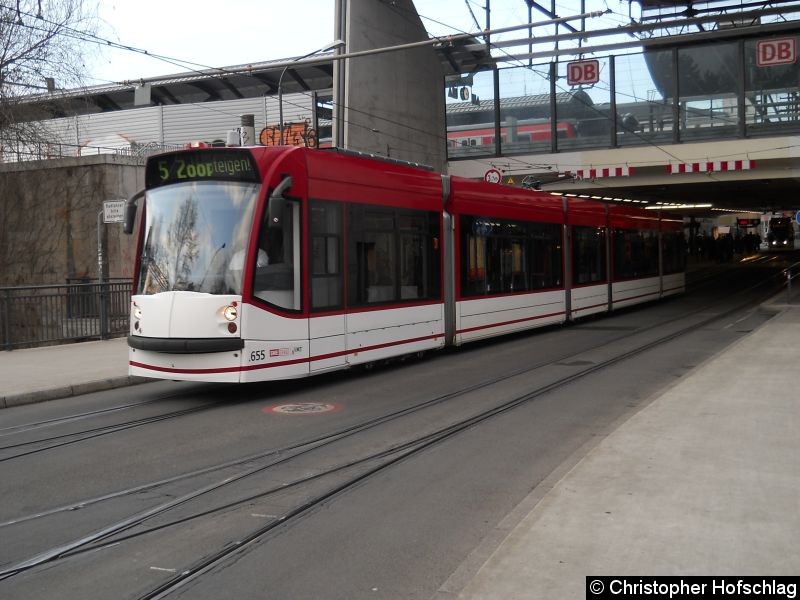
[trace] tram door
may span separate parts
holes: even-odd
[[[338,367],[346,364],[346,317],[344,313],[343,240],[343,204],[338,202],[311,200],[309,204],[309,257],[308,266],[309,272],[310,300],[309,339],[311,356],[324,358],[310,361],[311,372]]]

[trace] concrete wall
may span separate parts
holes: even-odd
[[[442,172],[446,165],[446,155],[443,76],[439,60],[430,46],[421,48],[385,53],[335,62],[334,80],[340,85],[334,89],[334,101],[339,108],[334,137],[340,147],[426,164]],[[371,0],[339,0],[335,38],[346,41],[346,52],[351,53],[429,39],[411,0],[397,0],[390,3]]]
[[[66,279],[98,278],[97,246],[97,217],[104,201],[127,198],[144,185],[144,168],[135,159],[102,155],[98,156],[18,163],[0,165],[0,286],[64,283]],[[135,236],[123,235],[121,224],[103,224],[101,229],[106,249],[107,277],[132,277],[135,252]]]
[[[143,186],[144,168],[135,159],[106,154],[71,158],[0,164],[0,286],[63,283],[66,279],[97,278],[97,215],[105,200],[127,198]],[[445,125],[443,79],[439,60],[430,46],[335,62],[334,100],[337,105],[334,136],[340,147],[429,165],[440,172],[446,169]],[[52,121],[51,126],[63,134],[65,142],[116,146],[115,141],[185,141],[188,134],[183,131],[167,136],[161,113],[172,111],[191,132],[202,126],[221,134],[226,127],[194,113],[206,107],[188,106],[156,107]],[[346,52],[356,52],[428,39],[412,1],[337,0],[336,37],[347,41]],[[105,224],[101,230],[106,239],[107,277],[132,277],[136,237],[122,235],[121,224]],[[248,99],[266,107],[273,99]],[[311,106],[297,106],[300,113]],[[151,119],[143,125],[142,114]],[[231,120],[230,128],[239,125]]]

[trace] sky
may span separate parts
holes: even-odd
[[[334,0],[179,0],[103,0],[99,5],[100,28],[98,34],[101,38],[135,48],[141,52],[114,49],[103,45],[91,45],[86,75],[87,86],[181,73],[195,69],[232,66],[300,56],[334,41]],[[466,31],[475,32],[485,27],[484,0],[415,0],[415,5],[425,27],[431,35],[444,35]],[[527,10],[525,0],[491,0],[491,28],[527,23]],[[587,10],[610,8],[615,13],[604,19],[606,27],[627,22],[628,0],[586,0]],[[579,12],[580,0],[558,0],[557,9],[563,17]],[[542,20],[544,16],[534,13],[534,20]],[[155,54],[175,60],[157,59]]]

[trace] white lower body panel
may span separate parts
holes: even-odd
[[[236,383],[240,381],[241,361],[241,352],[218,352],[203,354],[171,354],[141,350],[130,348],[129,353],[129,374],[142,377],[194,381]]]
[[[660,278],[657,276],[653,277],[612,283],[612,309],[617,309],[645,302],[656,300],[660,297],[661,293]]]
[[[346,342],[347,362],[351,365],[370,362],[407,354],[442,348],[445,342],[444,331],[444,308],[442,304],[428,305],[351,313],[347,315],[347,338]]]
[[[596,285],[589,285],[571,289],[571,318],[579,318],[594,314],[607,312],[609,308],[608,297],[608,283],[604,283]]]
[[[252,382],[305,377],[312,374],[444,347],[444,308],[442,304],[435,304],[360,312],[304,319],[285,318],[247,305],[243,307],[243,326],[244,348],[233,352],[178,354],[130,349],[130,374],[154,378],[216,382]]]
[[[553,291],[489,298],[480,298],[458,301],[456,305],[456,323],[455,344],[460,345],[464,343],[533,328],[562,323],[566,320],[566,312],[565,291]]]
[[[686,288],[685,283],[685,273],[665,275],[663,278],[663,288],[662,297],[664,297],[684,293]]]

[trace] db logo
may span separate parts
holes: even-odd
[[[599,60],[588,60],[586,61],[578,61],[567,63],[567,79],[568,85],[572,86],[584,84],[594,84],[599,82],[600,76]]]
[[[757,42],[756,49],[756,58],[757,66],[761,67],[786,64],[792,64],[796,61],[797,55],[797,47],[795,38],[782,38],[778,39],[764,40]]]

